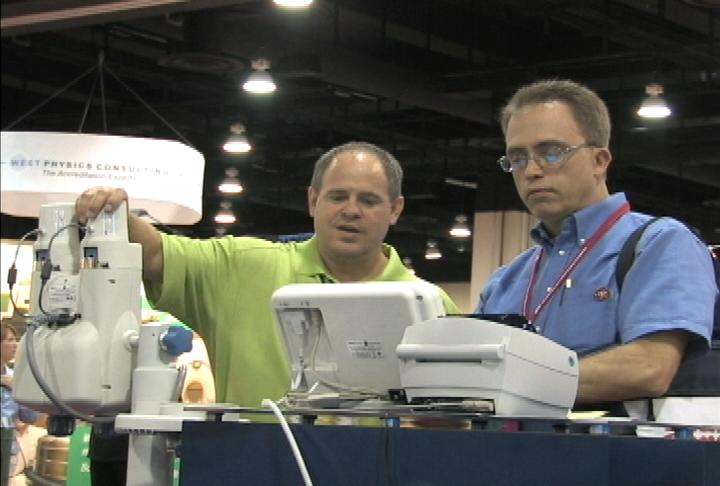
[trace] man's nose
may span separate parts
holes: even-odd
[[[536,160],[536,156],[534,154],[528,158],[527,164],[524,170],[524,173],[526,176],[535,177],[544,173],[542,165]]]
[[[351,216],[355,217],[360,215],[360,207],[358,203],[357,199],[350,197],[352,198],[348,198],[342,209],[342,214],[346,216]]]

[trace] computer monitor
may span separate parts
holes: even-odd
[[[406,327],[415,323],[445,315],[442,299],[436,287],[424,281],[324,284],[293,284],[280,288],[273,294],[272,302],[284,339],[292,371],[290,394],[301,395],[341,394],[345,397],[389,398],[392,390],[400,389],[399,363],[395,351],[402,338]]]

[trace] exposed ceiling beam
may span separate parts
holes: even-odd
[[[119,0],[109,1],[87,0],[76,0],[60,2],[45,0],[31,0],[11,3],[2,2],[0,25],[2,37],[6,37],[106,23],[156,15],[218,7],[242,3],[242,0]]]

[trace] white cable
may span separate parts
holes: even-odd
[[[262,406],[270,408],[278,419],[295,458],[305,485],[310,486],[313,484],[301,453],[290,428],[284,416],[276,404],[271,400],[266,398],[261,401]]]

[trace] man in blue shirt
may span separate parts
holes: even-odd
[[[571,81],[554,80],[537,82],[519,89],[502,111],[501,122],[506,142],[506,155],[499,160],[502,169],[511,174],[520,198],[540,223],[530,233],[537,245],[496,271],[481,294],[477,314],[515,313],[525,315],[541,334],[578,352],[581,357],[577,404],[619,401],[641,397],[658,397],[667,391],[685,353],[708,349],[716,290],[709,251],[681,222],[664,217],[650,225],[639,242],[637,256],[624,281],[621,295],[614,280],[618,253],[629,234],[651,217],[631,211],[623,193],[609,194],[605,178],[612,158],[609,148],[610,118],[604,102],[590,89]]]

